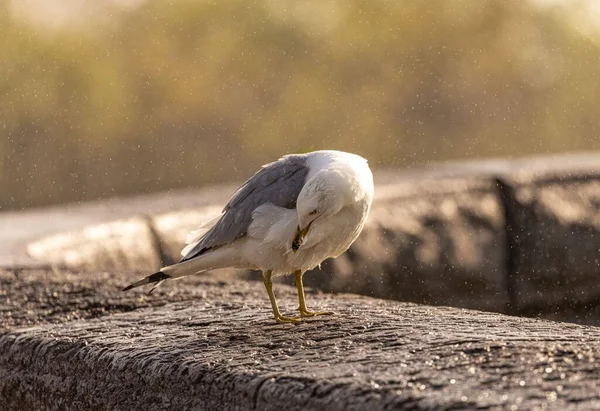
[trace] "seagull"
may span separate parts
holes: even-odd
[[[366,159],[355,154],[331,150],[324,150],[300,154],[290,154],[264,166],[234,193],[220,215],[207,222],[189,235],[180,262],[162,268],[157,272],[126,287],[124,291],[147,284],[156,283],[150,292],[165,280],[197,274],[207,270],[229,267],[262,270],[265,287],[269,297],[275,319],[279,323],[290,323],[299,321],[303,318],[334,313],[328,312],[314,312],[307,309],[302,278],[305,272],[320,265],[323,260],[337,257],[346,251],[357,238],[364,227],[372,202],[374,193],[373,177]],[[272,278],[294,273],[298,293],[300,317],[288,317],[281,314],[272,287]]]

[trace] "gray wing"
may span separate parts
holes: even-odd
[[[276,161],[265,165],[235,192],[223,210],[223,214],[218,221],[181,260],[181,262],[189,260],[201,254],[211,248],[227,244],[245,235],[252,219],[252,212],[262,204],[270,203],[280,207],[291,209],[295,208],[297,198],[304,185],[309,170],[306,164],[306,155],[287,155]]]

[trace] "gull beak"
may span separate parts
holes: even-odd
[[[300,229],[298,225],[296,233],[292,242],[292,250],[294,253],[297,252],[300,247],[304,242],[304,239],[308,232],[312,223],[311,221],[304,229]]]

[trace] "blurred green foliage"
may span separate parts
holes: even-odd
[[[261,164],[286,153],[335,147],[367,156],[373,166],[407,166],[415,163],[479,156],[505,156],[600,148],[599,128],[600,86],[600,48],[598,40],[567,22],[562,12],[520,0],[337,1],[317,0],[298,2],[268,0],[148,1],[72,25],[50,28],[15,17],[8,0],[0,0],[0,208],[5,209],[188,186],[246,177]]]

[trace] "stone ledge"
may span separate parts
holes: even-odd
[[[132,409],[332,410],[437,409],[511,408],[592,409],[600,407],[600,331],[596,328],[444,307],[429,307],[349,295],[326,295],[309,292],[310,306],[336,310],[336,316],[305,321],[297,325],[276,325],[270,317],[267,298],[261,284],[242,281],[221,281],[209,275],[165,284],[151,300],[167,304],[135,309],[135,302],[146,298],[141,292],[121,293],[118,288],[132,279],[122,274],[105,276],[81,275],[73,286],[74,272],[23,271],[17,279],[5,272],[0,277],[12,298],[26,291],[34,305],[22,309],[41,313],[53,306],[89,313],[84,303],[93,302],[97,295],[114,302],[125,302],[130,312],[114,309],[88,316],[87,320],[68,321],[68,317],[56,318],[49,324],[44,315],[29,317],[29,329],[13,324],[0,337],[0,409],[47,409],[51,410]],[[284,308],[295,307],[295,290],[278,284],[275,290]],[[53,296],[49,299],[36,301],[38,295]],[[193,301],[173,302],[173,296]],[[6,295],[0,305],[6,309]]]

